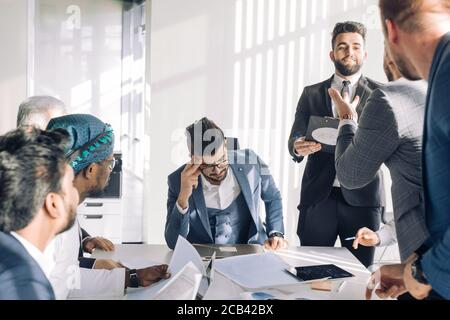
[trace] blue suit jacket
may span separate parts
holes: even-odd
[[[252,222],[248,232],[248,244],[261,244],[268,238],[260,217],[259,207],[260,199],[264,200],[266,211],[266,226],[268,233],[275,231],[284,232],[281,194],[275,184],[266,164],[250,149],[233,151],[228,152],[230,167],[238,182],[252,217]],[[189,200],[189,209],[185,215],[181,214],[177,208],[176,203],[180,190],[181,173],[184,169],[184,165],[168,176],[168,187],[167,216],[165,230],[165,238],[169,248],[174,248],[179,234],[192,243],[214,243],[202,189],[201,179],[199,175],[198,186],[193,192]]]
[[[422,267],[427,279],[435,291],[447,299],[450,299],[450,97],[449,93],[450,83],[450,31],[441,40],[435,52],[429,76],[429,85],[427,99],[424,135],[423,156],[424,164],[423,169],[427,224],[431,239],[431,249],[426,252],[422,259]]]
[[[0,232],[0,299],[15,300],[54,300],[55,298],[51,285],[38,264],[28,253],[19,241],[11,235],[6,233]]]

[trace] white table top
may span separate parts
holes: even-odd
[[[365,290],[367,282],[370,276],[370,272],[345,248],[331,247],[289,247],[288,249],[282,250],[276,252],[282,259],[293,266],[301,266],[321,264],[334,264],[350,272],[356,276],[352,278],[347,278],[342,286],[341,285],[344,280],[333,280],[333,291],[324,291],[312,290],[309,284],[300,284],[278,287],[276,288],[279,292],[288,295],[292,298],[316,299],[351,300],[365,299]],[[111,252],[95,251],[92,256],[95,258],[107,258],[126,263],[126,261],[147,260],[152,263],[169,263],[173,251],[164,245],[130,244],[120,244],[115,246],[115,251]],[[239,299],[241,293],[247,291],[222,275],[216,271],[214,279],[204,299]],[[241,245],[237,248],[245,248],[245,245]]]

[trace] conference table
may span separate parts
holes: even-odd
[[[346,248],[334,247],[291,247],[273,252],[292,266],[305,266],[325,264],[333,264],[353,274],[354,277],[330,281],[332,286],[324,290],[313,289],[310,283],[298,283],[270,288],[270,294],[278,293],[282,296],[294,300],[360,300],[365,299],[365,292],[370,273]],[[108,252],[96,250],[91,257],[95,258],[112,259],[126,264],[130,261],[140,261],[137,263],[149,265],[169,263],[173,252],[166,245],[138,244],[117,244],[113,252]],[[215,272],[213,280],[203,298],[205,300],[215,300],[244,299],[257,290],[247,290],[218,272]],[[224,250],[228,246],[220,245],[213,245],[193,244],[201,257],[209,258],[214,251],[221,252],[216,258],[224,258],[232,256],[260,253],[266,252],[261,245],[232,245],[232,250]],[[127,298],[127,294],[123,298]]]

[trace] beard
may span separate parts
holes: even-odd
[[[394,56],[393,54],[393,59],[398,69],[402,75],[402,76],[411,81],[421,80],[420,79],[422,78],[420,76],[412,65],[407,59],[395,54]]]
[[[69,214],[67,223],[66,226],[57,234],[60,234],[72,228],[76,220],[76,207],[74,207],[67,209],[69,210]]]
[[[87,197],[93,198],[100,197],[103,195],[104,190],[106,187],[107,186],[96,185],[91,188],[87,194]]]
[[[110,173],[103,172],[97,176],[96,183],[92,188],[88,191],[87,196],[93,198],[102,196],[104,191],[108,185],[111,177]],[[105,175],[107,175],[106,179]]]
[[[357,73],[361,70],[362,66],[362,64],[358,64],[356,61],[355,64],[351,66],[347,66],[337,60],[335,60],[334,63],[336,69],[341,75],[346,76],[351,76]]]
[[[387,78],[389,82],[390,82],[394,81],[394,77],[387,64],[384,64],[384,71]]]
[[[208,181],[212,184],[218,185],[221,182],[226,178],[228,171],[228,167],[227,167],[217,174],[213,174],[207,175],[203,173],[203,174],[207,181]],[[221,176],[222,174],[224,175],[222,176]],[[224,174],[222,173],[226,173]]]

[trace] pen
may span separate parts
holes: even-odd
[[[345,279],[338,287],[336,290],[337,293],[340,293],[344,287],[346,283]]]
[[[353,237],[349,237],[344,239],[345,241],[354,240],[357,238],[354,236]]]

